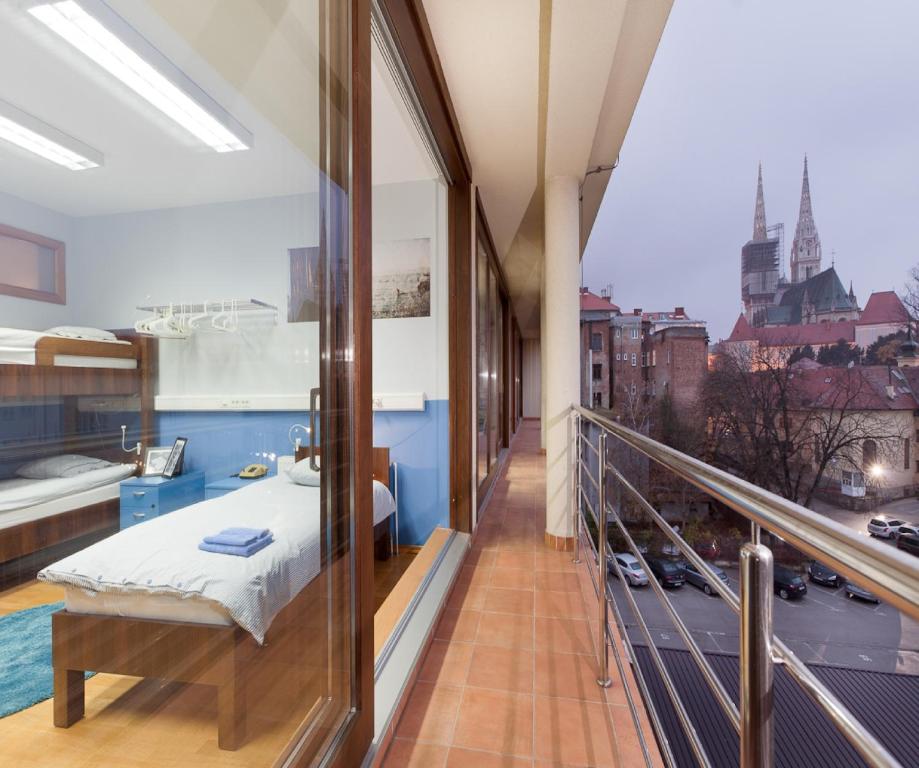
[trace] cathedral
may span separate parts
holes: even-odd
[[[785,275],[783,245],[784,227],[780,224],[768,228],[766,220],[761,165],[758,176],[752,239],[743,246],[741,258],[741,293],[746,321],[753,327],[797,326],[825,322],[857,321],[861,314],[852,286],[846,291],[833,266],[822,271],[822,249],[812,209],[807,160],[805,155],[799,213],[790,255],[790,279]]]

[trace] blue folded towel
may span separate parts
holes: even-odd
[[[241,547],[248,546],[262,539],[269,537],[271,533],[269,529],[258,529],[239,527],[232,527],[223,530],[218,534],[205,537],[202,541],[207,544]]]
[[[273,542],[273,537],[269,534],[268,536],[262,537],[247,545],[241,546],[237,546],[222,544],[209,543],[205,541],[199,544],[199,549],[207,552],[245,557],[249,557],[266,547]]]

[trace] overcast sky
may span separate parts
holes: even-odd
[[[808,156],[814,215],[822,243],[825,269],[836,250],[836,267],[847,289],[850,278],[862,307],[872,290],[902,290],[908,269],[919,261],[919,1],[903,0],[676,0],[584,256],[584,283],[595,291],[612,282],[615,302],[624,308],[666,309],[683,304],[691,316],[708,320],[712,341],[728,335],[740,311],[740,248],[752,236],[757,162],[763,163],[767,224],[785,222],[785,268],[797,218],[804,153]]]

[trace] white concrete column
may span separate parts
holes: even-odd
[[[546,532],[557,537],[570,537],[574,535],[571,505],[572,499],[569,417],[569,406],[580,401],[579,286],[579,226],[578,179],[572,175],[546,179],[545,204],[544,336],[541,351],[545,359],[543,389],[545,409],[546,451]]]

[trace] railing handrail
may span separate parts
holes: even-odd
[[[871,589],[880,597],[919,621],[919,570],[913,557],[873,540],[806,508],[696,459],[579,406],[571,406],[574,412],[612,434],[623,442],[725,504],[756,524],[778,536],[802,552]]]

